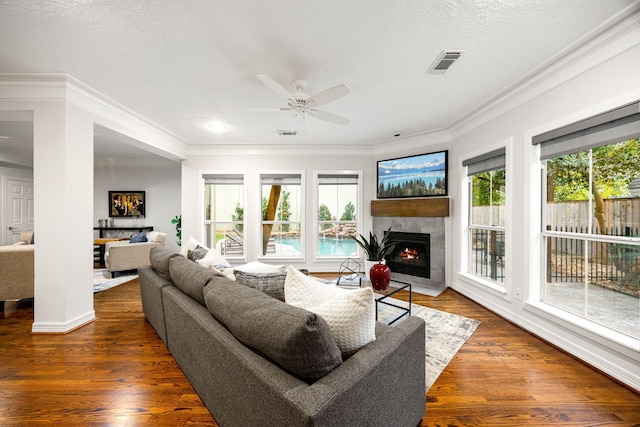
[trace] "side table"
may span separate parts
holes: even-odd
[[[384,294],[380,294],[374,291],[374,295],[376,304],[376,322],[378,319],[378,310],[379,304],[382,304],[393,307],[400,310],[400,314],[387,324],[391,325],[399,320],[405,316],[411,316],[412,294],[412,287],[411,283],[402,282],[394,280],[391,280],[392,283],[398,283],[400,286],[391,292]],[[399,305],[392,302],[387,301],[391,296],[402,290],[407,290],[408,288],[409,294],[409,303],[408,308]]]

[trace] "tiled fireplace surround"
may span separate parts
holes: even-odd
[[[446,289],[445,274],[445,219],[441,217],[403,217],[373,216],[373,231],[379,238],[390,226],[392,231],[402,232],[423,233],[430,234],[431,278],[426,278],[391,272],[392,279],[412,283],[413,291],[431,294],[440,292]]]

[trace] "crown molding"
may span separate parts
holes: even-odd
[[[387,140],[374,146],[372,153],[375,157],[388,156],[392,155],[395,157],[402,155],[419,154],[416,152],[426,148],[450,143],[452,139],[451,133],[445,129],[440,130],[425,132]]]
[[[310,155],[315,156],[325,153],[330,153],[335,150],[341,155],[372,156],[372,151],[370,147],[366,147],[354,145],[342,145],[332,144],[324,145],[320,144],[306,145],[241,145],[223,144],[221,145],[190,145],[187,151],[187,157],[198,156],[233,155],[258,156]]]
[[[487,101],[462,116],[447,127],[453,138],[466,133],[499,116],[518,107],[548,91],[570,80],[596,66],[605,62],[640,43],[640,1],[634,3],[584,37],[575,42]]]
[[[186,151],[189,144],[174,134],[141,115],[67,74],[61,73],[0,73],[0,98],[4,101],[33,101],[40,102],[63,100],[91,114],[95,123],[114,130],[139,141],[151,151],[162,155],[174,161],[184,160]]]

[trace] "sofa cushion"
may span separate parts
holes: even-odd
[[[266,356],[282,368],[307,381],[313,381],[322,377],[342,363],[341,353],[335,342],[334,337],[326,322],[318,315],[270,297],[262,292],[227,281],[220,281],[215,285],[207,288],[205,298],[207,307],[217,320],[224,324],[239,341]]]
[[[375,317],[376,311],[372,288],[365,288],[349,290],[325,284],[311,277],[307,276],[289,265],[285,282],[285,301],[289,304],[306,309],[322,316],[328,324],[335,336],[337,345],[345,356],[353,353],[375,339]]]
[[[235,273],[236,280],[239,284],[260,290],[270,296],[284,302],[284,284],[286,276],[286,272],[266,273],[250,273],[236,270]]]
[[[193,262],[183,257],[172,257],[169,262],[169,270],[171,278],[177,288],[204,306],[205,304],[203,289],[209,282],[216,273]]]
[[[159,275],[164,279],[171,280],[171,277],[169,271],[169,262],[171,258],[176,257],[180,255],[167,249],[159,247],[155,247],[150,250],[150,263],[154,270]]]

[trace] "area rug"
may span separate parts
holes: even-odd
[[[130,281],[138,277],[137,273],[133,273],[129,274],[125,273],[122,273],[113,278],[110,272],[105,269],[94,269],[93,286],[93,293],[101,292],[119,285]]]
[[[418,305],[412,304],[411,315],[419,317],[425,320],[425,379],[426,391],[428,391],[458,351],[479,326],[480,321]],[[389,322],[399,314],[399,310],[381,304],[378,313],[378,320]],[[409,303],[388,297],[387,302],[407,307]]]

